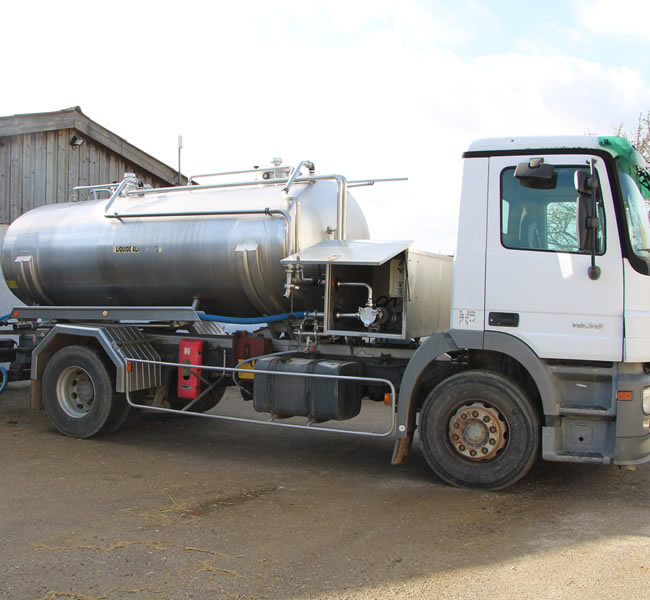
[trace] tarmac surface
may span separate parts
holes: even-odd
[[[0,399],[0,599],[150,600],[181,599],[466,599],[514,600],[539,599],[650,599],[650,464],[633,471],[607,466],[539,462],[525,479],[505,491],[488,493],[448,487],[429,472],[416,441],[408,466],[391,467],[392,440],[300,431],[188,417],[148,414],[116,433],[85,441],[60,436],[43,413],[29,410],[28,388],[10,388]],[[230,391],[224,403],[240,404]]]

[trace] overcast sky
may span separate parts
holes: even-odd
[[[350,178],[409,176],[410,183],[355,190],[369,221],[373,239],[414,239],[419,248],[450,253],[454,252],[463,150],[475,138],[518,135],[612,133],[621,122],[631,130],[640,112],[650,110],[650,12],[646,0],[472,1],[367,0],[211,2],[146,1],[72,2],[63,1],[2,3],[4,61],[0,92],[0,115],[58,110],[78,104],[89,117],[171,166],[176,166],[178,134],[184,136],[183,167],[185,174],[250,167],[280,155],[289,165],[310,158],[321,173],[340,173]]]

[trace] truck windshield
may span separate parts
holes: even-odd
[[[599,144],[615,158],[619,179],[628,233],[631,247],[636,256],[646,262],[650,262],[650,175],[646,161],[643,156],[627,139],[617,136],[599,138]]]
[[[650,194],[650,177],[647,171],[637,167],[636,176],[631,175],[628,169],[619,171],[619,178],[631,245],[634,252],[639,258],[650,260],[650,219],[649,214],[650,206],[648,198]]]

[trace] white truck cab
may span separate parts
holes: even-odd
[[[464,155],[465,161],[457,252],[454,265],[451,327],[445,343],[428,340],[419,352],[418,370],[434,355],[464,351],[469,369],[454,376],[460,399],[455,406],[483,406],[471,398],[487,398],[484,381],[472,381],[473,374],[485,369],[505,374],[504,381],[516,382],[535,409],[527,438],[540,419],[542,455],[546,460],[611,463],[633,466],[650,458],[650,229],[646,200],[650,195],[650,180],[644,158],[623,138],[582,137],[512,138],[483,140],[473,143]],[[463,436],[457,441],[424,449],[432,468],[449,482],[477,486],[488,477],[498,478],[495,459],[492,476],[481,472],[481,466],[490,468],[486,459],[468,456],[464,450],[472,440]],[[439,435],[450,432],[467,416],[456,411],[430,418],[436,403],[434,389],[422,408],[419,429],[436,427],[430,422],[441,419]],[[510,424],[510,449],[514,431]],[[394,458],[401,458],[398,446]]]
[[[650,358],[650,233],[643,191],[650,196],[650,190],[641,186],[635,171],[645,167],[642,157],[620,138],[583,137],[579,138],[526,138],[485,140],[472,144],[466,154],[462,209],[454,281],[452,328],[503,332],[523,340],[541,359],[647,362]],[[599,276],[590,277],[591,253],[581,247],[576,228],[579,202],[574,180],[578,171],[591,175],[598,183],[597,198],[595,265]],[[514,175],[519,164],[533,161],[553,167],[553,184],[525,185]],[[469,313],[475,314],[472,323],[468,322]]]

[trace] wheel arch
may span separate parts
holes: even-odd
[[[506,363],[519,366],[524,382],[513,379],[525,388],[540,416],[540,421],[544,423],[544,415],[557,415],[559,399],[561,394],[553,377],[543,362],[528,345],[514,336],[498,332],[476,332],[452,330],[429,337],[415,353],[407,365],[399,392],[396,420],[397,436],[393,457],[393,464],[398,464],[406,460],[416,425],[416,415],[423,395],[422,386],[433,366],[443,355],[464,352],[468,352],[472,363],[465,368],[488,368],[509,376],[508,371],[494,366],[501,359],[506,358]]]
[[[116,350],[100,328],[94,327],[87,327],[57,324],[45,337],[39,344],[32,354],[31,377],[32,381],[40,381],[47,362],[57,351],[67,346],[76,344],[83,345],[95,342],[116,367],[116,392],[124,392],[124,362]]]

